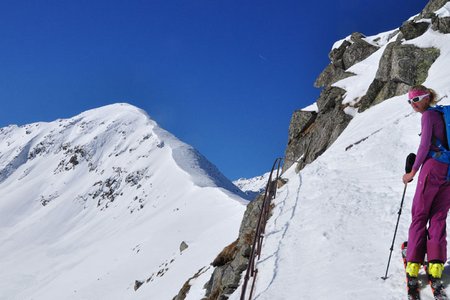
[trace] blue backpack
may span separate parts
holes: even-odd
[[[440,162],[450,165],[450,150],[445,147],[439,139],[434,137],[433,140],[433,145],[437,146],[440,151],[429,151],[428,155],[434,159]],[[448,143],[450,143],[450,105],[446,106],[440,105],[427,109],[430,110],[437,111],[443,114]],[[447,181],[450,181],[450,166],[447,175]]]

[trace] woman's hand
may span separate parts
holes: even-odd
[[[403,178],[403,183],[406,184],[412,181],[416,173],[415,169],[414,171],[413,169],[411,172],[404,174],[402,180]]]

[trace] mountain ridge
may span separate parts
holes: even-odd
[[[230,230],[236,230],[247,201],[241,197],[242,193],[197,151],[157,125],[145,112],[131,105],[122,103],[89,110],[71,118],[16,126],[12,125],[0,129],[0,166],[2,199],[0,203],[0,254],[3,258],[0,263],[0,290],[7,299],[81,299],[144,299],[155,296],[161,299],[168,299],[177,293],[177,288],[188,274],[207,267],[222,244],[232,241]],[[135,282],[142,282],[136,290]]]

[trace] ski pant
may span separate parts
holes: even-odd
[[[426,253],[428,261],[440,261],[445,263],[447,259],[446,220],[448,211],[450,207],[450,183],[446,181],[448,165],[437,161],[433,159],[428,158],[423,165],[418,178],[417,186],[412,206],[412,221],[409,229],[409,233],[407,251],[407,261],[412,262],[422,263]]]

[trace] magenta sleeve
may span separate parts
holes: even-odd
[[[421,133],[421,139],[419,147],[417,151],[416,158],[415,162],[412,169],[418,171],[421,166],[424,162],[430,150],[432,139],[432,128],[431,115],[429,111],[427,111],[422,114],[421,123],[422,132]]]

